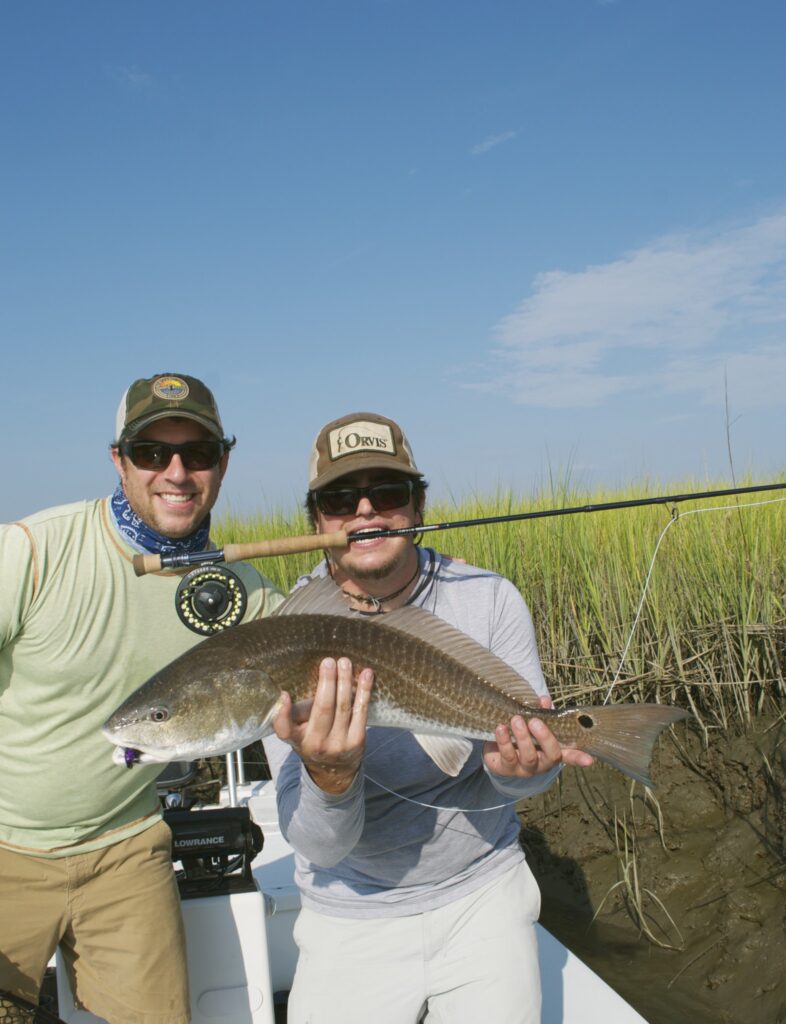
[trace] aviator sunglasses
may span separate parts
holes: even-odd
[[[390,511],[408,505],[413,489],[413,482],[408,479],[377,483],[364,487],[346,487],[314,491],[314,499],[319,511],[326,515],[341,516],[353,514],[356,510],[361,497],[366,497],[376,512]]]
[[[223,442],[215,440],[191,441],[179,444],[172,444],[156,441],[124,441],[117,446],[120,452],[129,458],[135,467],[145,470],[161,470],[168,467],[174,455],[179,454],[185,470],[196,471],[214,468],[219,462],[227,447]]]

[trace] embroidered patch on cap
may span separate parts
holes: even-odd
[[[374,452],[396,456],[396,449],[392,431],[389,425],[361,420],[337,427],[329,433],[328,439],[329,457],[334,461],[348,455],[356,455],[363,452]]]
[[[181,401],[188,397],[189,393],[189,388],[187,383],[179,377],[171,376],[166,376],[156,379],[152,386],[152,391],[155,396],[164,400],[171,401]]]

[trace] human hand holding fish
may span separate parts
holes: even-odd
[[[315,784],[328,794],[339,795],[349,789],[357,774],[365,748],[368,709],[374,677],[370,669],[362,670],[355,681],[351,662],[346,658],[326,658],[320,663],[317,687],[306,718],[300,716],[288,693],[282,693],[280,710],[273,723],[275,734],[295,750]]]
[[[549,771],[559,764],[567,764],[582,768],[590,767],[594,762],[592,756],[578,749],[562,745],[546,724],[536,717],[527,722],[521,715],[515,715],[508,724],[498,724],[495,730],[496,743],[488,741],[484,745],[483,757],[488,770],[496,775],[506,777],[529,778]],[[545,709],[553,709],[553,702],[550,697],[544,696],[539,699],[540,706]]]

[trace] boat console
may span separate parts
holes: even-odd
[[[252,863],[263,848],[263,834],[259,826],[251,819],[249,808],[245,807],[224,807],[194,810],[166,810],[163,815],[173,834],[172,858],[176,868],[176,876],[182,900],[238,892],[253,892],[256,887],[252,873]]]

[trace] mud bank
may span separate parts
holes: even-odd
[[[566,770],[551,791],[520,806],[521,838],[543,894],[542,923],[631,1003],[652,1024],[751,1024],[786,1024],[786,721],[760,717],[749,730],[702,732],[682,723],[661,740],[652,768],[657,787],[652,796],[617,773],[600,765],[584,773]]]

